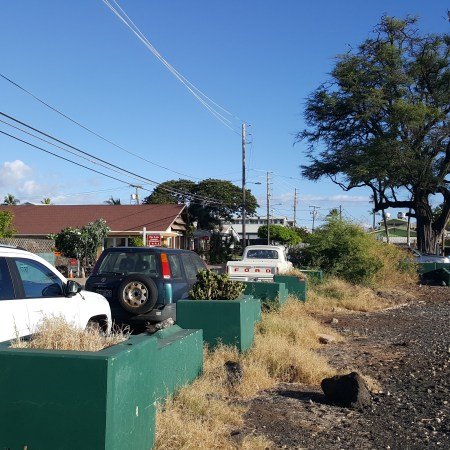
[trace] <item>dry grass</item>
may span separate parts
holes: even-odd
[[[254,345],[250,351],[245,354],[239,354],[235,348],[220,346],[213,351],[206,349],[204,356],[204,374],[191,385],[184,388],[174,397],[169,398],[164,406],[160,406],[157,414],[156,443],[155,448],[159,450],[222,449],[269,449],[275,446],[263,436],[245,435],[239,442],[232,439],[229,433],[242,426],[245,400],[255,397],[259,391],[273,387],[281,381],[293,382],[318,383],[323,377],[336,374],[325,360],[312,350],[318,345],[317,333],[324,332],[334,334],[331,330],[327,329],[319,324],[306,314],[303,304],[291,298],[279,310],[263,314],[262,322],[257,326]],[[243,377],[236,383],[231,385],[224,365],[226,361],[240,362]]]
[[[308,292],[308,300],[305,304],[305,311],[308,312],[320,313],[342,309],[345,310],[366,312],[373,311],[385,308],[391,304],[387,300],[378,296],[373,289],[366,287],[351,284],[343,280],[336,278],[331,278],[324,283],[313,287]]]
[[[417,267],[413,262],[411,254],[395,245],[390,244],[381,243],[377,246],[367,250],[374,253],[382,260],[383,264],[381,268],[375,276],[373,285],[378,288],[384,289],[406,284],[413,284],[418,282],[418,276]]]
[[[129,336],[129,331],[120,328],[113,330],[110,334],[106,335],[97,327],[90,327],[86,329],[81,329],[69,323],[62,317],[44,317],[42,323],[35,332],[30,340],[18,338],[11,342],[11,348],[47,349],[56,350],[97,351],[125,341]]]
[[[292,276],[296,277],[300,280],[304,280],[307,278],[306,274],[299,269],[297,268],[292,268],[282,273],[281,274],[281,275]]]

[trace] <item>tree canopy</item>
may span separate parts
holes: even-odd
[[[12,206],[16,205],[20,203],[20,200],[16,198],[13,194],[7,193],[9,194],[5,195],[3,202],[3,205],[8,205]]]
[[[302,240],[298,232],[294,228],[288,227],[281,225],[270,225],[269,228],[270,233],[269,237],[271,242],[275,242],[282,245],[289,245],[293,246],[299,244]],[[267,239],[267,225],[264,225],[258,228],[258,237],[263,239]]]
[[[0,238],[9,238],[14,236],[15,230],[13,226],[13,214],[9,211],[0,211]]]
[[[109,205],[121,205],[121,201],[120,198],[113,198],[113,196],[109,196],[111,197],[103,203],[105,203]]]
[[[94,263],[96,259],[98,249],[101,245],[106,237],[109,230],[104,219],[99,219],[80,228],[75,228],[69,227],[64,229],[58,234],[50,236],[55,242],[56,247],[65,257],[80,259],[83,266],[85,267]]]
[[[219,224],[221,219],[230,220],[233,215],[241,211],[242,207],[242,189],[228,181],[217,179],[206,179],[197,183],[190,180],[181,179],[179,180],[172,180],[162,183],[156,187],[152,194],[144,199],[143,203],[150,204],[174,203],[187,205],[190,221],[197,221],[199,228],[206,229],[210,229]],[[246,190],[246,212],[250,215],[255,214],[258,205],[256,198],[252,195],[250,190]]]
[[[410,208],[412,217],[417,219],[418,246],[424,252],[435,252],[437,243],[450,217],[450,194],[448,177],[450,168],[450,34],[420,36],[415,28],[416,18],[399,19],[383,17],[375,32],[354,51],[338,56],[330,81],[318,87],[308,98],[305,113],[308,128],[298,133],[296,141],[305,140],[309,143],[308,155],[310,163],[301,167],[306,178],[316,181],[325,176],[346,190],[367,186],[372,191],[375,212],[389,208]],[[439,216],[433,216],[433,198],[436,194],[443,197],[443,207]]]

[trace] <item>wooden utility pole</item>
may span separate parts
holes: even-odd
[[[266,179],[267,184],[266,191],[267,211],[267,245],[270,245],[270,172],[267,172]]]
[[[312,215],[312,232],[314,232],[315,228],[315,219],[318,213],[317,214],[317,209],[321,208],[319,206],[311,205],[309,207],[314,209],[309,213]]]
[[[135,194],[132,195],[132,200],[135,200],[137,206],[138,205],[140,204],[139,192],[139,189],[143,189],[143,187],[139,185],[136,185],[130,184],[130,188],[131,187],[135,188]]]
[[[297,199],[297,190],[295,187],[294,196],[294,215],[293,226],[295,229],[296,225],[296,215]]]
[[[342,205],[339,205],[339,218],[341,222],[342,220]]]
[[[246,236],[246,124],[242,122],[242,202],[243,200],[242,209],[242,235],[243,239],[242,244],[243,249],[245,249],[247,241]]]

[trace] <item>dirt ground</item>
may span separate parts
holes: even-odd
[[[366,377],[373,396],[373,405],[359,412],[329,404],[319,387],[295,384],[283,384],[251,401],[249,410],[245,418],[246,431],[267,436],[278,448],[303,449],[450,449],[450,287],[418,286],[405,290],[406,305],[372,313],[336,313],[319,319],[327,324],[333,317],[339,321],[330,325],[345,337],[345,341],[326,345],[319,350],[335,368],[345,373],[355,370]],[[395,301],[402,303],[402,295]]]

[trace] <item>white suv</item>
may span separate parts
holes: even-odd
[[[109,305],[106,299],[101,295],[81,290],[81,285],[72,280],[68,280],[52,266],[42,258],[19,248],[0,245],[0,342],[12,339],[19,336],[25,336],[33,333],[44,317],[59,316],[63,317],[69,322],[84,328],[90,323],[94,322],[98,323],[109,331],[111,327],[111,314]]]

